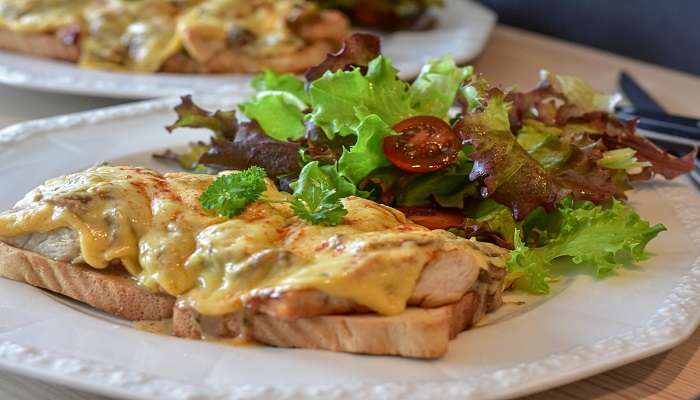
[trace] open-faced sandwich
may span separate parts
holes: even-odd
[[[408,221],[401,212],[356,196],[340,198],[313,166],[305,170],[293,195],[278,191],[260,167],[218,176],[188,173],[161,174],[143,168],[102,166],[51,180],[28,193],[13,209],[0,215],[0,275],[60,293],[113,314],[133,320],[158,320],[172,318],[172,334],[190,338],[243,338],[275,346],[313,348],[349,352],[428,358],[444,355],[450,339],[500,305],[507,251],[491,244],[464,239],[444,231],[432,231]]]
[[[267,69],[280,72],[301,72],[322,60],[327,52],[335,50],[349,31],[349,22],[343,14],[337,11],[320,9],[316,4],[303,0],[19,0],[1,0],[0,5],[0,48],[78,63],[81,67],[149,73],[158,71],[176,73],[236,73],[259,72]]]

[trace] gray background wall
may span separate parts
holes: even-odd
[[[501,23],[519,27],[587,45],[700,76],[700,0],[516,0],[478,0],[483,4],[497,12]]]

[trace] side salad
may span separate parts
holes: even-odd
[[[265,176],[272,178],[281,189],[293,193],[292,208],[299,217],[315,224],[335,225],[343,222],[344,210],[340,198],[353,195],[369,198],[404,211],[415,222],[432,229],[445,229],[462,236],[492,242],[512,250],[508,280],[515,287],[539,294],[547,293],[552,279],[551,264],[562,257],[591,266],[597,277],[610,274],[626,262],[646,259],[645,246],[665,227],[644,221],[624,200],[633,183],[660,175],[670,180],[693,169],[694,152],[678,159],[635,133],[636,121],[619,121],[612,112],[618,97],[600,93],[578,78],[544,71],[538,87],[528,92],[493,87],[471,67],[460,67],[448,56],[428,62],[413,83],[399,79],[390,59],[380,54],[378,38],[367,34],[354,34],[342,49],[306,73],[306,81],[289,74],[262,73],[253,80],[254,95],[235,110],[210,112],[195,105],[188,96],[175,109],[179,117],[167,130],[185,127],[210,129],[211,141],[194,143],[181,155],[169,151],[156,157],[177,162],[184,169],[206,172],[234,169],[245,172],[221,177],[201,196],[202,205],[230,217],[261,196]],[[239,121],[237,113],[247,118]]]

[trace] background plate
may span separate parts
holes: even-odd
[[[252,75],[215,75],[163,74],[141,75],[80,69],[73,64],[0,51],[0,83],[31,89],[105,97],[138,98],[142,99],[194,93],[207,93],[216,95],[249,91],[249,81]],[[435,29],[425,32],[400,32],[382,36],[383,53],[392,58],[404,78],[415,77],[426,60],[451,53],[459,62],[464,63],[476,57],[485,45],[496,19],[495,14],[481,5],[465,0],[446,0],[446,7],[439,11],[438,24]]]
[[[518,313],[459,335],[443,359],[429,361],[343,354],[321,351],[247,347],[225,347],[215,344],[154,335],[130,328],[125,322],[23,284],[0,278],[0,367],[21,374],[113,396],[138,398],[211,399],[279,399],[308,398],[329,400],[351,398],[376,399],[410,398],[427,399],[501,398],[522,395],[576,380],[670,348],[689,336],[700,320],[700,205],[696,191],[686,179],[670,183],[658,181],[643,186],[633,193],[630,200],[644,218],[667,225],[668,229],[649,245],[654,258],[638,266],[632,266],[614,276],[598,281],[587,274],[574,272],[564,278],[555,293],[525,307]],[[186,130],[168,136],[162,128],[176,117],[170,109],[177,100],[165,99],[26,123],[0,131],[0,176],[3,189],[0,193],[0,209],[7,209],[28,190],[50,177],[75,171],[102,161],[162,167],[150,159],[151,153],[208,136],[206,132]]]

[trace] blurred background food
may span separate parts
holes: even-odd
[[[430,10],[444,5],[442,0],[316,0],[322,7],[339,9],[347,14],[355,25],[374,28],[384,31],[409,30],[426,30],[435,26],[437,20]]]

